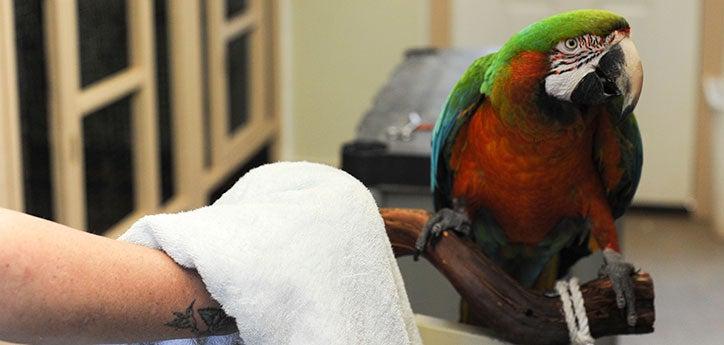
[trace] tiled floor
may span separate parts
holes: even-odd
[[[618,344],[625,345],[652,344],[663,345],[668,344],[677,345],[681,344],[714,345],[724,344],[724,241],[717,238],[709,228],[682,216],[670,216],[635,213],[626,217],[623,240],[625,254],[627,259],[641,269],[650,273],[654,281],[656,314],[655,331],[652,335],[619,337]]]

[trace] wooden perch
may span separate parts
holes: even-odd
[[[441,239],[427,249],[423,256],[435,266],[451,283],[478,316],[482,318],[498,337],[514,343],[527,344],[569,344],[569,336],[559,297],[548,297],[538,292],[524,288],[505,273],[470,241],[462,239],[451,232],[446,232]],[[635,278],[636,309],[638,320],[635,328],[627,325],[624,311],[617,309],[614,293],[609,279],[604,278],[593,280],[581,286],[591,333],[596,338],[609,335],[651,333],[655,319],[653,282],[647,273],[639,273]],[[416,209],[384,209],[380,210],[396,256],[413,255],[416,239],[430,215],[427,211]]]

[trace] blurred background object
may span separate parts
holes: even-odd
[[[0,0],[0,206],[13,208],[112,238],[143,214],[178,211],[209,204],[250,168],[275,160],[311,160],[339,166],[341,146],[359,136],[363,118],[410,48],[450,48],[475,51],[498,46],[522,27],[550,14],[575,8],[604,8],[627,17],[644,65],[645,85],[637,111],[644,142],[644,172],[635,203],[637,213],[625,219],[624,250],[653,275],[657,287],[658,331],[650,336],[624,338],[623,342],[675,344],[684,339],[701,344],[714,343],[706,334],[722,334],[724,299],[722,292],[724,220],[724,128],[714,95],[706,100],[704,82],[724,76],[724,0],[673,1],[623,0],[377,0],[339,2],[330,0]],[[457,312],[457,295],[431,267],[402,262],[414,308],[419,312],[454,320]],[[427,189],[374,189],[380,205],[432,208]],[[423,140],[430,134],[423,131],[412,133],[409,142]],[[646,260],[643,255],[679,258],[683,261]],[[424,122],[437,113],[415,109]],[[690,329],[690,338],[673,338],[672,333]],[[410,113],[400,114],[402,120],[391,127],[405,127]],[[695,275],[687,276],[688,268],[698,267]]]

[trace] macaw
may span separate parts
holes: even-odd
[[[616,293],[618,308],[626,307],[628,324],[636,325],[631,264],[624,261],[620,252],[614,220],[622,215],[631,202],[639,182],[642,166],[642,144],[637,122],[632,112],[638,101],[643,81],[642,66],[626,19],[604,10],[576,10],[551,16],[528,26],[510,38],[499,51],[476,59],[452,89],[433,130],[431,165],[431,182],[436,210],[416,243],[418,254],[444,230],[451,229],[469,237],[506,272],[526,287],[548,289],[579,259],[597,250],[603,251],[605,261],[600,273],[609,277]]]

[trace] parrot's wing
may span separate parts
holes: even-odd
[[[614,218],[619,218],[630,204],[640,181],[643,159],[642,142],[635,115],[631,113],[621,124],[612,127],[613,140],[595,140],[594,157],[606,191],[609,204]]]
[[[452,178],[450,168],[448,164],[452,147],[458,131],[467,121],[484,95],[479,91],[485,79],[486,72],[494,58],[495,52],[477,59],[471,64],[453,88],[448,97],[434,128],[432,136],[431,171],[431,187],[435,195],[435,203],[436,209],[450,205],[448,200],[451,193]]]

